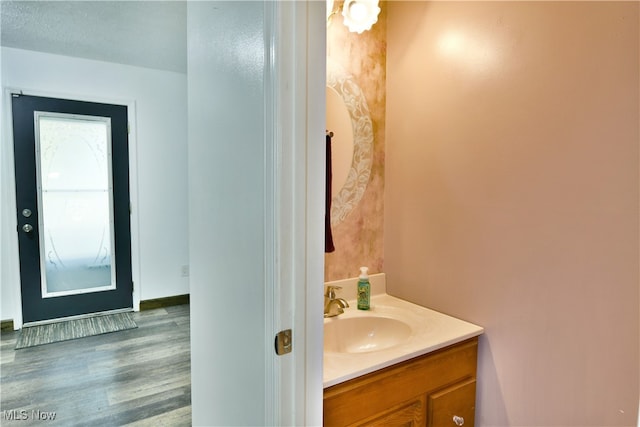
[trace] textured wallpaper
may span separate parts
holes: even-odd
[[[341,13],[334,14],[327,30],[327,56],[353,76],[365,96],[370,111],[373,128],[374,140],[372,169],[367,187],[363,196],[359,203],[342,222],[332,227],[335,252],[325,254],[325,281],[330,281],[358,276],[360,266],[368,266],[370,273],[378,273],[383,271],[384,170],[385,144],[386,66],[386,15],[385,4],[381,2],[381,12],[376,23],[370,31],[366,31],[361,34],[350,33],[343,23]],[[335,6],[341,8],[342,2],[338,1]]]

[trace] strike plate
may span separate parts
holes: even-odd
[[[292,352],[292,330],[290,329],[280,331],[280,332],[276,334],[275,339],[275,350],[277,355],[283,355]]]

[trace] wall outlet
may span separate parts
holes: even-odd
[[[189,266],[187,265],[183,265],[181,268],[181,276],[184,277],[188,277],[189,275]]]

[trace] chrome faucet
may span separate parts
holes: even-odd
[[[324,296],[324,318],[333,317],[338,315],[343,314],[345,308],[349,307],[349,304],[342,298],[336,298],[336,294],[335,291],[341,289],[341,287],[335,286],[328,286],[326,292]]]

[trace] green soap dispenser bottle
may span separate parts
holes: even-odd
[[[360,310],[370,310],[370,284],[368,274],[368,267],[360,267],[360,274],[357,289],[358,296],[357,297],[357,308]]]

